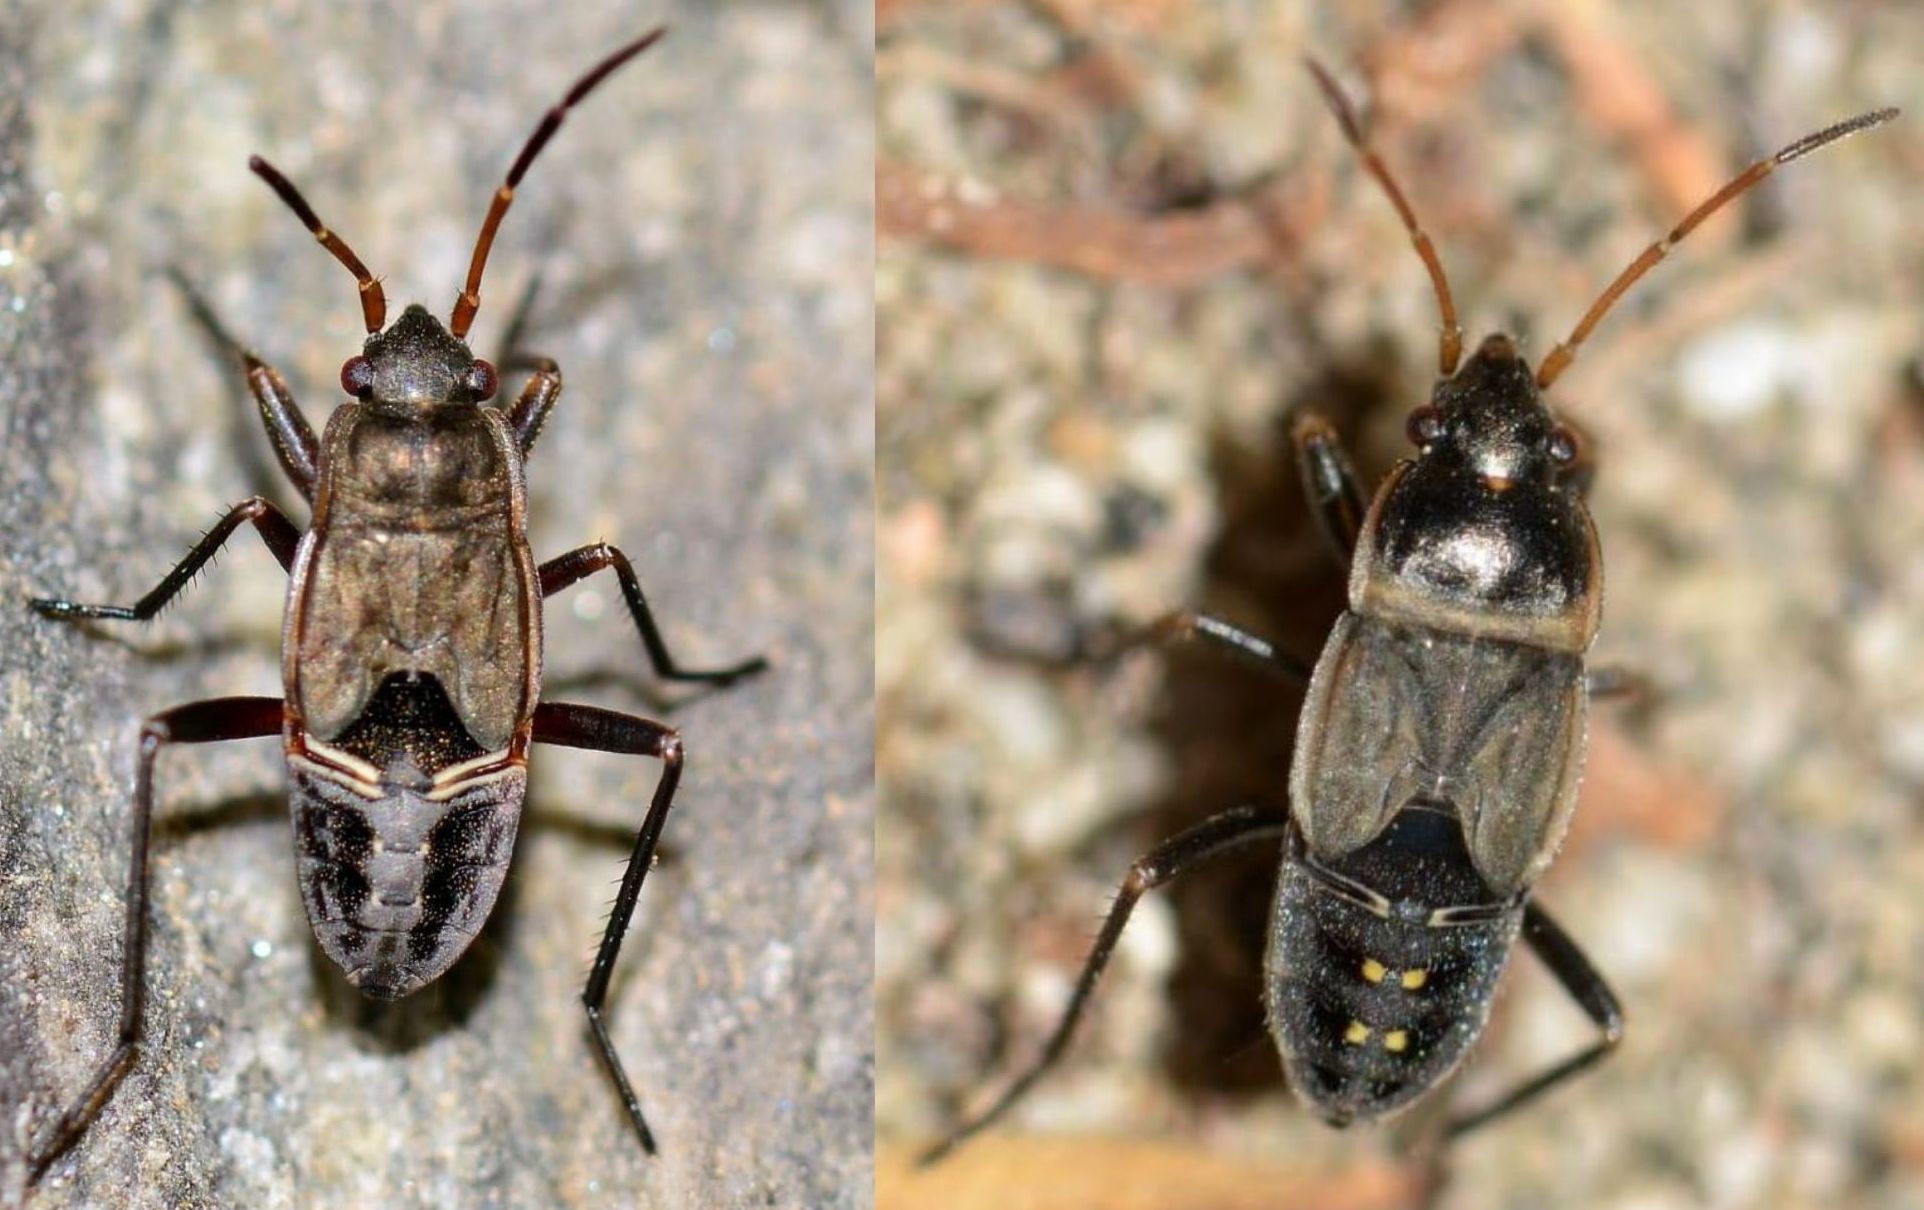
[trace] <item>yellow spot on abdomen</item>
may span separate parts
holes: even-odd
[[[1362,963],[1361,972],[1363,978],[1373,984],[1382,982],[1387,973],[1387,968],[1374,958],[1365,958]]]
[[[1417,990],[1423,987],[1427,981],[1428,974],[1427,970],[1416,969],[1402,972],[1400,983],[1403,989],[1411,991]]]
[[[1372,1032],[1369,1027],[1359,1020],[1352,1020],[1345,1031],[1344,1038],[1345,1042],[1352,1045],[1360,1045],[1369,1039]]]
[[[1393,1053],[1400,1053],[1407,1049],[1408,1043],[1408,1035],[1406,1030],[1395,1030],[1385,1033],[1383,1039],[1384,1048]]]

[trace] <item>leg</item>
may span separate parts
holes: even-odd
[[[243,356],[249,388],[257,404],[263,424],[282,467],[306,500],[312,501],[318,480],[320,445],[286,382],[276,369],[248,353]]]
[[[1600,1061],[1620,1043],[1624,1029],[1623,1015],[1617,997],[1576,943],[1535,903],[1525,907],[1523,938],[1602,1034],[1594,1044],[1526,1082],[1489,1105],[1452,1120],[1444,1129],[1444,1140],[1452,1140],[1514,1110]]]
[[[63,599],[31,599],[32,607],[49,617],[148,621],[183,590],[243,522],[252,522],[285,571],[290,570],[301,535],[280,510],[264,497],[255,496],[245,500],[229,511],[157,586],[132,606],[90,605]]]
[[[1217,815],[1167,841],[1132,865],[1080,975],[1068,1005],[1040,1055],[986,1111],[964,1121],[918,1159],[921,1165],[933,1164],[1002,1116],[1045,1074],[1062,1055],[1137,901],[1142,895],[1202,861],[1242,845],[1283,835],[1288,826],[1286,819],[1243,806]]]
[[[1152,643],[1161,644],[1203,639],[1250,660],[1299,684],[1306,684],[1310,677],[1311,668],[1292,656],[1280,652],[1270,643],[1226,622],[1194,610],[1180,610],[1164,616],[1136,633],[1122,637],[1110,650],[1097,654],[1096,658],[1112,658],[1134,648]]]
[[[551,359],[543,357],[529,357],[508,363],[504,368],[527,368],[535,371],[508,412],[508,423],[516,436],[523,459],[529,455],[550,412],[560,396],[563,383],[558,365]]]
[[[147,874],[153,794],[153,771],[159,751],[169,744],[221,742],[280,734],[285,717],[280,698],[237,697],[208,700],[179,706],[148,719],[142,726],[134,801],[133,850],[126,900],[121,991],[121,1012],[116,1044],[106,1061],[99,1066],[84,1091],[36,1140],[28,1157],[28,1182],[35,1182],[55,1159],[80,1136],[135,1058],[144,998],[144,967],[149,886]]]
[[[1638,672],[1618,666],[1607,665],[1588,669],[1585,678],[1586,691],[1591,699],[1628,699],[1636,701],[1647,697],[1650,691],[1648,679]]]
[[[1291,439],[1296,452],[1300,476],[1321,536],[1344,568],[1348,568],[1367,509],[1367,501],[1360,488],[1353,468],[1332,426],[1315,412],[1301,411],[1292,419]]]
[[[1113,619],[1078,628],[1067,651],[1037,651],[1003,639],[985,627],[972,627],[969,638],[979,647],[997,657],[1052,669],[1065,669],[1112,662],[1141,647],[1179,643],[1199,639],[1206,640],[1296,684],[1307,684],[1312,668],[1291,655],[1278,651],[1273,644],[1225,621],[1193,609],[1173,611],[1143,626],[1130,626]]]
[[[319,442],[283,377],[237,341],[214,313],[210,303],[177,268],[168,275],[185,296],[192,314],[210,336],[228,354],[242,364],[262,422],[282,468],[306,500],[312,500],[318,476]]]
[[[498,365],[502,376],[517,370],[532,370],[532,376],[508,411],[508,423],[515,433],[523,459],[529,455],[550,412],[561,394],[562,378],[558,365],[550,358],[521,353],[520,346],[540,283],[538,274],[522,292],[503,335]]]
[[[767,667],[766,659],[758,656],[726,668],[713,670],[685,670],[675,662],[657,628],[630,562],[620,550],[605,543],[596,543],[559,556],[543,564],[539,570],[542,597],[549,597],[594,573],[612,567],[616,573],[630,612],[657,675],[669,680],[726,683],[763,670]]]
[[[541,285],[541,275],[538,270],[524,288],[513,309],[501,336],[496,364],[503,373],[522,360],[521,348],[533,306]]]
[[[654,859],[656,848],[678,783],[683,759],[682,741],[675,730],[646,719],[581,705],[542,703],[536,709],[533,721],[533,741],[605,752],[658,757],[665,765],[648,812],[640,828],[582,998],[595,1044],[647,1153],[656,1153],[656,1144],[601,1016],[613,969],[645,877]]]

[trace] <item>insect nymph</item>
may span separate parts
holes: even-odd
[[[582,995],[593,1040],[646,1150],[655,1143],[601,1018],[609,980],[678,784],[684,749],[676,730],[644,718],[540,698],[542,601],[596,572],[612,569],[655,671],[666,679],[727,682],[763,669],[761,658],[710,671],[678,667],[660,636],[628,558],[600,542],[537,564],[528,543],[524,463],[562,389],[557,365],[530,358],[531,379],[505,408],[491,405],[500,377],[466,345],[490,248],[524,173],[576,103],[661,36],[659,28],[616,51],[581,78],[535,128],[491,202],[448,326],[416,304],[388,326],[382,286],[279,171],[257,157],[250,164],[357,280],[368,338],[340,371],[347,401],[317,437],[276,370],[244,353],[248,382],[281,465],[313,511],[305,533],[262,496],[237,504],[156,588],[131,607],[34,600],[40,613],[62,619],[146,620],[179,593],[242,523],[252,524],[290,577],[283,632],[284,698],[228,697],[181,705],[146,720],[140,733],[118,1043],[79,1097],[37,1136],[27,1161],[33,1180],[79,1136],[132,1063],[139,1040],[148,906],[147,861],[157,755],[166,746],[279,735],[283,738],[302,897],[320,947],[362,993],[379,1000],[404,997],[438,978],[464,954],[494,907],[506,874],[525,796],[530,745],[544,743],[658,758],[664,765]]]
[[[1590,475],[1575,432],[1558,421],[1542,397],[1616,300],[1704,219],[1783,164],[1896,116],[1890,108],[1867,113],[1814,133],[1751,165],[1684,218],[1617,277],[1533,374],[1511,337],[1492,334],[1465,359],[1453,300],[1437,253],[1332,77],[1313,61],[1308,66],[1349,143],[1392,202],[1431,278],[1440,313],[1439,374],[1430,402],[1409,413],[1407,431],[1417,453],[1396,466],[1368,504],[1330,425],[1305,412],[1291,426],[1302,479],[1320,529],[1348,571],[1348,602],[1313,669],[1229,623],[1193,612],[1176,613],[1145,630],[1140,640],[1208,639],[1308,685],[1290,770],[1288,811],[1250,807],[1226,811],[1169,840],[1133,864],[1044,1051],[986,1110],[964,1121],[924,1157],[934,1161],[1002,1115],[1061,1057],[1139,897],[1210,857],[1261,841],[1282,845],[1263,976],[1266,1024],[1297,1096],[1332,1126],[1387,1117],[1438,1087],[1477,1042],[1514,942],[1525,941],[1600,1031],[1592,1045],[1441,1126],[1450,1138],[1514,1109],[1606,1056],[1623,1036],[1617,997],[1577,945],[1530,896],[1564,840],[1582,774],[1589,697],[1623,690],[1629,678],[1585,666],[1602,614],[1600,543],[1583,499]]]

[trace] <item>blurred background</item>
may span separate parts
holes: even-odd
[[[667,719],[685,733],[687,772],[615,979],[608,1020],[663,1149],[647,1161],[586,1039],[581,984],[660,765],[652,761],[538,748],[517,857],[491,927],[446,980],[392,1007],[365,1002],[315,950],[297,892],[278,754],[269,740],[173,751],[162,758],[145,1051],[90,1130],[41,1185],[38,1206],[861,1206],[869,1201],[871,1112],[872,19],[862,2],[601,5],[104,0],[0,3],[0,909],[0,1205],[16,1187],[23,1140],[74,1095],[106,1051],[118,1004],[121,895],[137,720],[165,706],[214,695],[278,693],[283,574],[249,531],[152,627],[61,627],[28,614],[29,593],[124,601],[146,590],[230,504],[259,489],[289,501],[238,374],[209,344],[164,272],[178,266],[237,334],[285,373],[317,427],[340,399],[339,366],[363,340],[352,280],[246,166],[255,151],[275,161],[386,284],[392,315],[412,300],[448,315],[490,196],[528,133],[582,71],[656,23],[672,31],[576,110],[525,180],[493,250],[473,347],[494,357],[517,298],[540,275],[524,346],[558,359],[568,386],[527,467],[538,559],[604,538],[629,552],[676,655],[696,665],[767,652],[772,671],[721,693],[690,693],[655,682],[612,577],[594,576],[547,606],[547,694]]]
[[[882,1205],[908,1207],[1389,1207],[1414,1199],[1407,1126],[1330,1131],[1294,1103],[1262,1027],[1257,979],[1275,855],[1219,861],[1144,901],[1067,1059],[1000,1128],[924,1175],[904,1161],[1038,1053],[1129,861],[1189,823],[1243,801],[1283,805],[1298,694],[1209,651],[1175,650],[1080,667],[1072,656],[1101,627],[1199,603],[1310,660],[1343,602],[1343,579],[1310,530],[1283,433],[1291,409],[1311,405],[1337,422],[1371,485],[1404,453],[1403,417],[1427,398],[1435,368],[1435,305],[1421,265],[1298,64],[1318,55],[1367,109],[1376,141],[1442,251],[1470,339],[1510,330],[1537,361],[1644,245],[1750,161],[1834,120],[1887,104],[1909,115],[1780,172],[1685,244],[1609,317],[1551,398],[1592,440],[1607,592],[1597,660],[1641,669],[1656,691],[1641,705],[1596,710],[1583,797],[1568,845],[1538,892],[1608,976],[1627,1009],[1628,1040],[1602,1067],[1456,1147],[1445,1207],[1901,1207],[1924,1202],[1924,468],[1924,237],[1912,205],[1924,162],[1924,25],[1906,4],[1481,0],[1361,4],[887,0],[879,6],[879,777],[877,988]],[[1456,1085],[1467,1103],[1588,1044],[1590,1025],[1527,954],[1512,964],[1487,1033]]]

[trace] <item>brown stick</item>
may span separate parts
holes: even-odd
[[[1045,205],[990,196],[971,196],[964,186],[886,160],[877,167],[878,231],[885,237],[964,250],[974,255],[1046,265],[1101,278],[1180,288],[1203,284],[1231,270],[1270,263],[1293,224],[1271,215],[1252,198],[1242,197],[1180,214],[1145,215],[1085,204]]]

